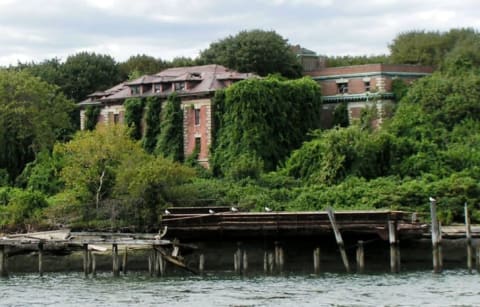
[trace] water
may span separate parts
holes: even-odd
[[[49,273],[41,277],[35,274],[16,274],[7,279],[0,279],[0,306],[168,306],[353,306],[480,306],[480,276],[461,270],[451,270],[435,276],[429,271],[406,272],[397,275],[389,274],[367,274],[369,275],[327,273],[317,276],[308,275],[239,277],[231,274],[218,274],[201,277],[177,277],[151,278],[142,273],[134,273],[114,279],[109,273],[103,273],[94,278],[84,278],[81,273]]]

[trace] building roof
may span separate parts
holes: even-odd
[[[320,80],[325,79],[339,78],[362,77],[378,75],[387,75],[398,76],[402,75],[409,76],[414,76],[418,77],[428,75],[434,72],[433,67],[416,65],[402,64],[367,64],[363,65],[357,65],[337,67],[328,67],[306,73],[314,79]]]
[[[257,76],[251,73],[240,73],[229,69],[220,65],[202,65],[204,66],[178,67],[166,69],[154,75],[146,75],[131,81],[125,82],[117,85],[103,92],[96,92],[89,95],[87,99],[79,103],[79,105],[88,105],[97,102],[96,103],[119,100],[123,100],[132,97],[162,96],[166,97],[175,91],[180,95],[184,96],[206,94],[211,93],[228,85],[225,81],[236,81],[251,78]],[[168,86],[175,83],[184,83],[180,90],[174,90],[174,86]],[[154,92],[154,85],[163,85],[162,91]],[[136,94],[132,89],[137,87],[142,89],[141,93]]]

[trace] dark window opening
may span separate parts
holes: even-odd
[[[344,82],[346,83],[337,83],[337,89],[339,94],[343,94],[348,93],[348,83]]]
[[[140,87],[138,86],[133,86],[132,88],[131,86],[131,91],[132,95],[136,95],[140,94]]]
[[[120,119],[120,115],[118,114],[114,114],[113,117],[113,122],[116,124],[118,124]]]
[[[199,153],[201,150],[201,139],[200,137],[196,137],[195,140],[195,146],[194,150]]]
[[[185,89],[185,82],[176,82],[175,84],[174,82],[175,90],[176,91],[180,91]]]
[[[200,125],[200,109],[195,109],[195,125]]]
[[[369,92],[370,90],[370,81],[365,81],[364,84],[365,87],[365,91]]]

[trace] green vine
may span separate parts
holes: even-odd
[[[144,110],[144,101],[140,98],[130,98],[125,100],[124,104],[125,110],[125,121],[127,125],[131,130],[130,135],[133,139],[140,140],[142,136],[142,122]]]
[[[145,133],[142,142],[143,147],[147,152],[152,153],[155,149],[159,135],[160,131],[160,127],[162,107],[162,99],[159,97],[148,97],[146,101],[146,105],[145,124],[146,124]]]
[[[86,110],[85,111],[85,129],[88,130],[94,130],[97,124],[98,120],[98,116],[99,116],[101,111],[101,107],[99,106],[87,106]]]
[[[169,96],[164,109],[160,127],[160,131],[155,152],[156,154],[173,159],[175,161],[183,161],[184,157],[183,138],[183,111],[181,108],[181,100],[175,93]]]

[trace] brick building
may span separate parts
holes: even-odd
[[[324,67],[316,70],[304,72],[320,84],[322,89],[323,108],[322,113],[322,125],[326,128],[331,127],[333,122],[333,113],[338,104],[343,102],[347,103],[349,122],[360,119],[361,114],[361,110],[368,106],[376,106],[379,116],[380,122],[386,110],[394,101],[394,96],[392,90],[392,81],[399,78],[408,84],[421,77],[429,75],[433,72],[433,68],[424,66],[410,65],[376,64],[368,64],[364,65],[359,65],[339,67]]]
[[[81,109],[80,114],[81,130],[85,129],[86,114],[86,106],[101,106],[100,114],[97,120],[99,124],[123,123],[125,115],[124,101],[129,98],[137,97],[144,98],[151,96],[156,96],[167,99],[170,94],[175,93],[181,98],[184,117],[184,152],[186,156],[192,153],[197,145],[199,149],[199,163],[208,166],[208,159],[209,147],[211,143],[212,116],[211,100],[216,90],[226,87],[237,81],[255,77],[253,74],[236,72],[219,65],[203,65],[205,66],[183,67],[166,69],[155,75],[145,75],[135,80],[119,84],[107,90],[90,94],[87,99],[79,103]]]

